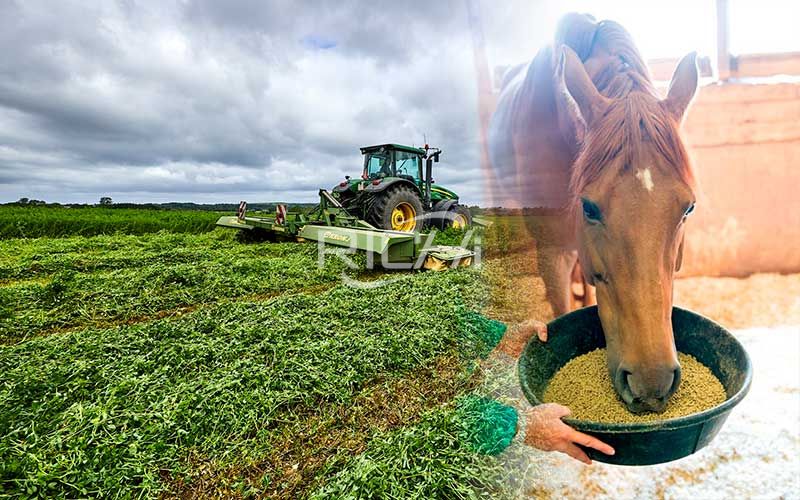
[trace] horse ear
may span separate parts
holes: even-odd
[[[697,90],[699,77],[696,60],[697,56],[696,52],[692,52],[681,59],[675,71],[670,84],[667,97],[664,101],[667,110],[680,122],[689,106]]]
[[[562,45],[556,73],[561,91],[567,93],[574,102],[584,123],[588,126],[602,114],[608,105],[608,100],[600,94],[585,69],[579,57],[569,46]]]

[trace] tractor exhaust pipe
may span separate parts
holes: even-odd
[[[433,160],[429,156],[426,160],[425,183],[425,194],[424,192],[425,204],[426,210],[431,210],[431,189],[432,167]]]

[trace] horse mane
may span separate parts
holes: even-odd
[[[681,140],[678,121],[661,105],[661,98],[655,89],[646,64],[628,32],[618,23],[608,20],[595,23],[590,15],[568,14],[560,21],[556,36],[556,46],[562,43],[570,46],[584,62],[596,48],[600,47],[615,57],[592,79],[601,95],[611,99],[612,103],[597,125],[588,130],[573,166],[570,187],[575,201],[586,186],[598,178],[615,158],[623,157],[622,170],[637,165],[647,144],[666,160],[665,164],[672,168],[677,176],[691,188],[695,188],[695,180],[689,157]]]

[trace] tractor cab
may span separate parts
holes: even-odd
[[[379,228],[400,231],[419,231],[426,225],[466,227],[472,222],[467,208],[458,204],[458,195],[443,187],[433,184],[432,164],[439,161],[441,149],[428,147],[419,148],[395,144],[383,144],[359,148],[364,158],[361,178],[355,179],[346,176],[344,181],[332,189],[332,194],[349,213],[355,214]]]
[[[406,179],[419,186],[423,179],[422,162],[426,155],[426,150],[389,144],[385,145],[361,148],[364,159],[364,167],[362,179],[367,180],[383,179],[389,177],[397,177]]]

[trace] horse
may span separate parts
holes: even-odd
[[[578,262],[583,279],[594,291],[607,346],[607,367],[616,392],[631,412],[662,412],[681,380],[671,321],[674,276],[682,262],[685,221],[694,208],[697,189],[693,169],[678,129],[698,87],[698,75],[695,52],[681,58],[664,99],[656,91],[646,65],[628,32],[618,23],[607,20],[599,22],[586,14],[568,14],[559,22],[554,43],[540,50],[528,65],[511,71],[506,77],[488,130],[488,150],[493,174],[491,199],[494,205],[557,208],[560,236],[554,246],[539,248],[540,270],[554,314],[561,315],[570,309],[570,276]]]

